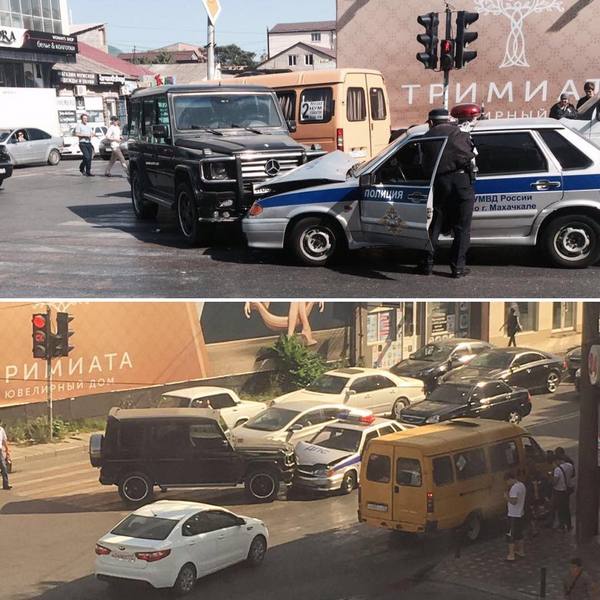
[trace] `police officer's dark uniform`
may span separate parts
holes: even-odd
[[[424,137],[448,137],[447,142],[439,164],[434,184],[433,217],[429,232],[431,246],[424,260],[417,269],[422,274],[431,274],[440,233],[447,229],[453,232],[454,237],[450,257],[450,264],[453,277],[459,278],[468,274],[470,270],[466,268],[466,255],[470,245],[470,230],[475,198],[473,186],[473,161],[475,157],[473,143],[469,134],[459,128],[457,124],[449,121],[449,112],[443,109],[434,109],[429,114],[430,129]]]

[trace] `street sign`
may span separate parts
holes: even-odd
[[[220,0],[202,0],[207,12],[210,21],[214,27],[222,9],[221,5]]]
[[[600,375],[599,371],[600,365],[600,345],[592,345],[588,357],[588,362],[589,380],[592,385],[598,385],[600,382]]]

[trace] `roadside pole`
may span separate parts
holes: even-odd
[[[46,360],[46,373],[47,395],[49,426],[49,439],[51,443],[53,440],[53,408],[52,385],[52,360],[51,343],[48,339],[48,350]],[[49,304],[46,307],[46,313],[47,323],[51,324],[51,310]]]
[[[600,344],[599,320],[600,316],[600,303],[594,302],[585,302],[583,310],[582,358],[580,385],[579,458],[578,463],[576,509],[576,536],[579,544],[589,542],[598,534],[598,511],[599,507],[598,472],[598,404],[600,397],[600,389],[597,384],[598,370],[598,362],[590,358],[590,351],[592,347]],[[596,386],[591,382],[596,378]]]
[[[213,80],[215,77],[215,27],[210,18],[208,16],[207,23],[207,76],[208,80]]]
[[[449,111],[449,89],[450,69],[444,69],[443,92],[443,108]],[[446,17],[446,29],[445,40],[452,40],[452,14],[450,6],[446,3],[445,15]]]

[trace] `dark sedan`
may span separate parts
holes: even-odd
[[[566,353],[564,366],[568,372],[570,380],[575,380],[575,376],[576,372],[581,366],[581,359],[582,357],[581,346],[577,346],[572,348]]]
[[[551,354],[536,350],[524,348],[510,348],[506,349],[496,349],[485,352],[475,358],[466,366],[455,369],[443,378],[443,383],[475,383],[485,379],[500,379],[512,386],[522,387],[532,391],[541,391],[547,393],[553,393],[557,391],[563,372],[563,362],[561,358]]]
[[[427,390],[432,390],[437,386],[438,378],[452,370],[468,363],[479,354],[492,348],[491,344],[479,340],[463,338],[456,338],[430,343],[420,348],[407,359],[396,364],[390,370],[397,375],[415,378],[422,380]]]
[[[442,383],[424,400],[402,410],[400,421],[412,425],[421,425],[435,423],[459,417],[479,417],[488,419],[505,420],[514,423],[518,423],[531,412],[531,401],[528,389],[512,387],[500,380],[491,380],[474,383]]]
[[[4,180],[12,176],[13,170],[13,166],[11,158],[4,146],[0,145],[0,188],[2,185]]]

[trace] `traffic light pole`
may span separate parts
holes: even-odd
[[[53,437],[53,408],[52,385],[52,357],[51,346],[49,343],[46,361],[46,374],[48,413],[49,423],[49,439],[52,443]],[[46,305],[46,312],[47,322],[51,323],[51,311],[50,306]]]
[[[576,535],[578,543],[587,543],[598,534],[598,512],[599,508],[598,471],[598,404],[600,397],[600,388],[591,384],[589,373],[589,364],[588,357],[592,345],[600,344],[599,322],[600,316],[600,303],[589,302],[584,304],[583,322],[580,400],[578,465],[577,482],[576,511],[577,516],[576,525]]]
[[[212,22],[210,18],[208,18],[207,41],[207,76],[208,80],[213,80],[215,77],[215,27]]]
[[[449,78],[450,69],[444,69],[443,94],[443,105],[444,109],[449,110]],[[445,14],[446,18],[446,30],[445,39],[449,41],[452,37],[452,12],[450,6],[446,4]]]

